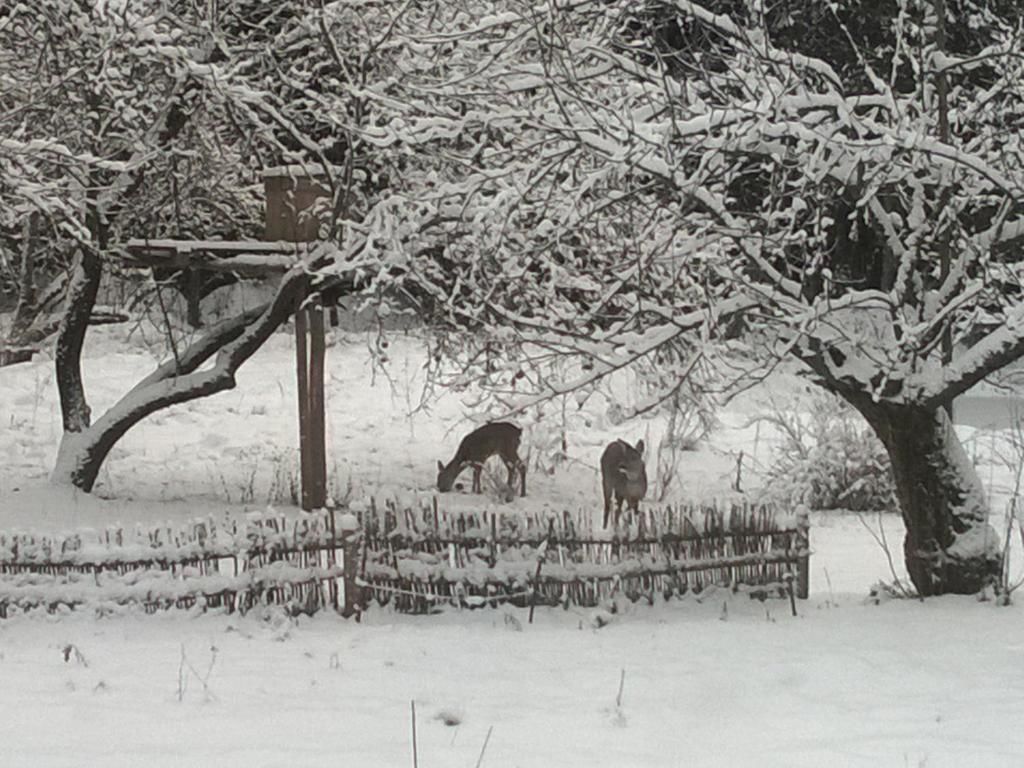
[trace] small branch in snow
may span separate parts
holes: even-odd
[[[210,662],[204,674],[200,674],[187,658],[183,643],[180,648],[181,652],[179,661],[178,682],[178,702],[183,701],[187,687],[189,672],[201,684],[205,699],[214,702],[216,698],[210,689],[209,682],[216,660],[218,649],[212,644],[210,648],[211,652]]]
[[[417,745],[416,722],[415,700],[410,700],[411,710],[411,732],[412,746],[413,768],[418,768],[418,754]]]
[[[483,743],[481,751],[477,761],[474,768],[480,768],[483,762],[484,755],[489,742],[490,737],[493,730],[493,725],[489,727]]]
[[[187,686],[187,681],[185,674],[186,655],[185,654],[184,646],[182,643],[181,648],[181,652],[179,661],[177,697],[179,702],[183,701],[185,690]]]
[[[893,583],[896,588],[903,597],[913,597],[912,593],[901,581],[896,572],[890,548],[889,548],[883,525],[882,512],[878,511],[878,534],[867,522],[862,513],[858,512],[857,517],[861,523],[880,547],[885,555],[893,579]]]

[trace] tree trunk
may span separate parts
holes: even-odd
[[[147,398],[126,399],[120,402],[88,428],[74,433],[65,433],[59,446],[58,457],[50,480],[56,484],[70,484],[87,493],[91,493],[103,464],[112,448],[130,429],[148,416],[171,405],[211,395],[234,386],[233,374],[216,378],[210,377],[189,389],[166,387],[162,393],[154,387],[154,394]]]
[[[57,484],[69,484],[91,493],[103,463],[112,448],[128,430],[148,416],[163,408],[211,395],[235,387],[235,373],[290,316],[297,296],[307,293],[312,278],[309,271],[324,265],[322,261],[298,266],[286,274],[273,301],[218,324],[187,348],[175,359],[160,366],[93,423],[74,430],[66,429],[61,441],[51,481]],[[208,360],[215,356],[213,365],[203,367]]]
[[[1002,556],[997,534],[989,522],[989,512],[980,480],[962,447],[944,408],[931,409],[911,404],[878,403],[859,397],[852,403],[866,418],[886,448],[892,463],[895,484],[905,526],[904,554],[907,571],[919,594],[925,596],[951,593],[972,594],[999,581],[1002,565]]]
[[[91,314],[95,303],[102,274],[102,263],[100,254],[86,246],[81,248],[75,262],[67,296],[65,313],[59,327],[55,353],[56,380],[61,407],[64,433],[77,433],[89,428],[91,417],[85,394],[81,371],[81,355]]]
[[[16,308],[11,326],[10,339],[13,345],[21,345],[32,323],[36,306],[36,277],[35,273],[36,261],[35,246],[38,215],[34,213],[28,215],[23,226],[20,256],[18,293]]]

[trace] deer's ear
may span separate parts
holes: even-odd
[[[437,461],[438,471],[440,472],[444,470],[444,466],[441,461]]]
[[[642,439],[636,443],[636,450],[641,456],[644,452],[645,445]]]

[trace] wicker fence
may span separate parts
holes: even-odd
[[[335,532],[335,515],[326,513],[290,518],[278,515],[249,515],[244,521],[207,519],[180,526],[167,525],[155,528],[115,528],[47,537],[29,533],[0,534],[0,618],[7,616],[12,606],[21,609],[43,606],[51,610],[83,605],[94,606],[100,611],[112,611],[123,605],[142,605],[148,612],[166,608],[222,608],[244,612],[259,604],[282,604],[297,612],[312,612],[328,605],[340,605],[339,592],[344,576],[342,547],[352,548],[356,538],[349,531]]]
[[[187,525],[83,532],[58,537],[27,533],[0,534],[0,618],[13,611],[42,606],[52,611],[86,605],[108,612],[124,605],[142,605],[148,612],[167,608],[244,610],[275,603],[294,613],[312,613],[328,606],[346,615],[356,614],[370,603],[388,604],[403,612],[428,612],[446,604],[472,607],[507,602],[522,606],[553,604],[589,606],[615,595],[652,601],[718,584],[766,595],[807,596],[808,531],[805,520],[781,524],[769,508],[757,506],[663,508],[644,512],[613,533],[593,529],[583,514],[444,513],[435,504],[418,509],[372,503],[356,512],[326,511],[300,516],[257,514],[242,520],[202,520]]]
[[[781,526],[769,507],[734,505],[724,509],[715,506],[669,507],[644,512],[615,533],[592,529],[589,516],[547,513],[528,516],[493,513],[448,515],[435,509],[372,508],[359,516],[365,542],[359,582],[378,602],[392,601],[399,610],[421,612],[438,603],[453,602],[476,605],[509,601],[519,605],[556,604],[591,606],[614,594],[647,601],[702,589],[711,583],[756,591],[807,597],[808,532],[806,519]]]

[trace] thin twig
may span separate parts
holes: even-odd
[[[1010,501],[1009,508],[1009,512],[1007,516],[1004,537],[1004,545],[1002,553],[1002,570],[1000,583],[1000,587],[1007,599],[1013,590],[1009,585],[1010,573],[1010,550],[1016,512],[1016,496]]]
[[[833,588],[829,572],[827,568],[823,568],[824,577],[825,577],[829,593],[829,600],[828,604],[833,606],[837,605],[834,596]]]
[[[493,725],[488,728],[488,729],[480,754],[474,768],[480,768],[483,760],[486,749],[488,745],[491,734],[493,730]]]
[[[205,675],[200,674],[188,659],[185,650],[184,644],[181,644],[181,653],[179,665],[179,688],[178,693],[179,701],[183,700],[184,694],[187,687],[187,677],[186,670],[192,674],[202,685],[203,691],[208,700],[215,701],[217,697],[211,691],[209,685],[209,679],[212,673],[217,654],[217,648],[212,645],[210,662]]]
[[[184,644],[181,644],[180,648],[181,652],[179,663],[178,678],[178,700],[179,702],[183,701],[184,694],[187,683],[187,680],[184,673],[186,664]]]
[[[412,744],[413,768],[418,768],[417,734],[416,733],[416,720],[415,701],[411,699],[411,722]]]
[[[885,555],[895,585],[904,597],[912,597],[910,591],[905,587],[897,574],[891,552],[886,539],[882,517],[882,511],[878,512],[879,533],[876,533],[867,523],[862,513],[858,512],[857,515],[858,519],[876,542],[882,550]]]

